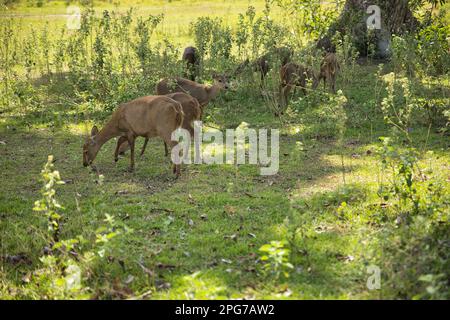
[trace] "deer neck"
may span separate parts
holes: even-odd
[[[99,150],[105,143],[111,139],[120,135],[122,133],[118,131],[116,127],[118,127],[111,122],[108,122],[100,131],[95,137],[95,148],[94,150],[96,155]]]
[[[208,96],[208,101],[210,101],[216,98],[216,97],[219,93],[221,90],[220,86],[216,85],[212,85],[212,86],[206,88],[207,98]]]

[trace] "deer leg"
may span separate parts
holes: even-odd
[[[127,137],[130,148],[130,166],[129,171],[132,172],[134,171],[135,163],[135,157],[134,153],[135,149],[135,138],[133,134],[131,132]]]
[[[164,142],[165,154],[166,158],[168,155],[168,147],[166,142]]]
[[[181,127],[185,128],[190,134],[191,138],[194,137],[194,129],[191,123],[189,123],[184,126]]]
[[[331,75],[327,75],[326,79],[326,83],[330,92],[332,91],[332,84]]]
[[[193,138],[195,151],[194,154],[195,158],[194,162],[196,163],[200,163],[201,159],[201,156],[200,143],[197,143],[194,136],[194,129],[192,125],[193,124],[188,124],[186,129],[189,131],[191,138]]]
[[[265,76],[263,72],[264,71],[261,71],[260,82],[260,89],[264,89],[265,85]]]
[[[127,137],[123,136],[122,136],[118,139],[114,155],[114,159],[116,163],[118,160],[118,156],[119,156],[122,145],[128,141]]]
[[[149,139],[149,137],[148,139],[146,136],[145,141],[140,154],[140,157],[142,157],[144,153],[148,143]]]
[[[289,94],[293,87],[293,85],[291,84],[287,84],[283,89],[283,94],[285,105],[282,107],[287,108],[289,101]]]
[[[165,139],[165,145],[171,146],[170,147],[171,151],[178,143],[177,141],[172,141],[170,136]],[[176,176],[178,178],[181,174],[181,165],[179,164],[173,164],[173,172]]]
[[[331,80],[331,89],[334,94],[336,94],[336,87],[335,89],[336,81],[336,76],[334,75],[332,75]]]
[[[283,85],[284,84],[280,83],[279,90],[279,106],[277,106],[281,109],[284,105],[283,92]]]
[[[306,77],[307,76],[303,75],[302,74],[303,78],[301,78],[299,83],[300,85],[300,87],[305,97],[306,95],[307,97],[306,82]]]
[[[314,77],[313,86],[311,87],[315,90],[316,90],[320,83],[321,79],[321,75]]]
[[[307,91],[305,86],[303,85],[301,88],[302,91],[305,97],[307,96]]]
[[[191,81],[195,81],[195,68],[194,64],[190,64],[189,68],[190,78]]]

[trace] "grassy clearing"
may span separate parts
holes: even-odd
[[[382,145],[378,138],[392,134],[376,102],[377,66],[369,62],[353,67],[351,76],[340,78],[337,86],[348,100],[343,109],[346,120],[342,140],[336,135],[333,110],[326,109],[326,102],[296,95],[290,109],[281,121],[273,116],[257,88],[257,75],[251,75],[246,82],[254,82],[254,86],[237,86],[207,107],[205,124],[223,129],[235,128],[244,121],[252,128],[280,128],[280,170],[276,176],[262,177],[256,165],[184,165],[181,178],[174,180],[161,140],[151,141],[143,158],[137,161],[135,174],[127,173],[128,157],[113,162],[114,139],[104,146],[96,159],[96,164],[104,178],[82,166],[82,144],[93,123],[102,124],[109,115],[106,111],[86,108],[86,102],[68,104],[60,101],[71,98],[65,78],[33,84],[46,104],[45,110],[35,110],[27,105],[20,109],[2,108],[0,118],[0,162],[2,172],[0,191],[0,298],[15,298],[39,265],[47,240],[46,220],[32,209],[41,187],[40,172],[49,154],[54,155],[55,166],[66,183],[57,187],[57,198],[64,207],[61,238],[68,239],[81,235],[88,240],[88,250],[94,241],[96,231],[104,222],[105,214],[110,214],[134,230],[119,240],[113,255],[96,263],[82,284],[93,289],[93,298],[208,299],[214,298],[337,299],[353,299],[404,298],[405,290],[397,289],[387,269],[392,261],[387,256],[382,266],[383,290],[367,290],[367,266],[379,263],[378,257],[384,253],[383,236],[387,222],[396,218],[389,208],[395,201],[384,201],[376,194],[381,181],[389,176],[382,169],[377,149]],[[249,1],[212,2],[198,1],[174,3],[147,2],[139,7],[139,14],[164,12],[167,18],[161,28],[182,44],[191,41],[183,27],[200,16],[215,15],[223,17],[225,22],[232,24],[237,13],[245,10]],[[420,123],[412,129],[413,146],[422,151],[419,164],[429,178],[445,182],[443,193],[449,195],[450,160],[448,135]],[[288,278],[275,278],[263,275],[260,247],[274,240],[287,240],[290,251],[289,260],[293,267]],[[422,79],[418,93],[424,100],[437,96],[448,102],[450,96],[449,75],[430,81]],[[65,12],[62,3],[56,2],[53,6],[39,9],[20,7],[20,11],[28,14]],[[448,261],[448,249],[443,255],[433,259]],[[426,291],[417,280],[414,284],[417,291]],[[12,256],[26,257],[15,262],[7,261]],[[393,66],[387,65],[383,73],[390,72]],[[259,8],[264,2],[251,2]],[[24,17],[23,22],[39,18]],[[138,140],[137,149],[141,147],[143,140]],[[272,71],[271,77],[276,79],[276,71]],[[343,202],[351,209],[343,210]],[[400,142],[399,150],[406,147]],[[442,218],[444,227],[449,223]]]
[[[113,161],[113,140],[103,148],[96,162],[105,178],[100,186],[97,175],[81,166],[81,146],[84,140],[85,124],[69,122],[58,128],[49,128],[50,124],[27,127],[12,123],[6,116],[2,122],[1,165],[3,169],[0,201],[2,246],[2,254],[23,253],[33,261],[30,266],[2,264],[5,283],[20,283],[22,276],[37,263],[45,242],[43,221],[31,209],[40,187],[39,173],[48,153],[55,155],[55,164],[67,184],[58,188],[58,197],[64,205],[63,237],[69,238],[80,234],[89,239],[107,213],[124,220],[135,232],[122,240],[120,253],[113,262],[106,263],[98,277],[112,279],[111,287],[97,289],[107,297],[123,297],[123,285],[138,294],[153,286],[150,298],[378,298],[380,293],[367,291],[365,266],[370,264],[370,251],[379,249],[374,241],[378,228],[371,226],[364,212],[349,221],[342,221],[335,213],[342,201],[365,208],[379,204],[379,198],[371,195],[376,188],[380,170],[374,150],[378,143],[376,137],[385,134],[381,119],[361,126],[360,118],[349,120],[349,127],[358,126],[347,131],[344,148],[337,146],[333,140],[307,139],[282,127],[280,173],[273,177],[262,178],[254,166],[186,166],[180,180],[173,180],[169,170],[170,162],[163,155],[163,144],[159,141],[152,141],[144,158],[139,160],[135,174],[126,173],[128,159],[121,159],[116,166]],[[295,269],[290,278],[279,283],[268,280],[256,272],[260,246],[275,239],[283,239],[289,228],[285,220],[290,215],[304,220],[304,238],[296,241],[297,248],[292,257]],[[229,128],[242,120],[256,126],[265,125],[278,126],[272,115],[264,111],[260,101],[247,100],[239,112],[232,110],[234,103],[220,100],[208,112],[222,128]],[[422,160],[423,165],[431,164],[435,171],[448,175],[448,139],[432,133],[428,146],[435,154]],[[368,97],[361,93],[356,80],[347,87],[352,104],[356,108]],[[422,144],[426,133],[425,129],[417,131],[417,144]],[[361,67],[360,77],[368,76],[375,68]],[[341,153],[344,157],[346,184],[342,180]],[[154,273],[150,277],[138,264],[143,264]],[[123,284],[130,275],[135,279],[128,285]],[[258,117],[252,112],[258,109]],[[116,261],[123,261],[123,267]]]

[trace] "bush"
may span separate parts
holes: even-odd
[[[420,31],[417,35],[417,47],[418,55],[420,58],[422,68],[426,74],[437,75],[449,74],[450,70],[450,61],[449,57],[450,49],[450,44],[448,40],[450,39],[450,26],[444,21],[444,11],[442,11],[440,16],[434,19],[430,25],[420,30]]]
[[[1,296],[19,299],[88,299],[95,293],[88,285],[92,271],[101,261],[113,256],[117,249],[119,236],[131,232],[126,225],[116,222],[113,217],[107,214],[105,216],[105,225],[96,230],[95,237],[92,242],[80,235],[74,238],[61,240],[62,206],[57,202],[55,186],[65,183],[61,179],[59,171],[54,170],[53,157],[49,156],[46,164],[41,174],[43,180],[42,197],[35,204],[34,210],[44,215],[47,226],[47,239],[48,245],[44,250],[45,254],[39,258],[40,262],[36,269],[30,272],[22,279],[25,284],[17,287],[10,286],[7,293],[0,287]]]

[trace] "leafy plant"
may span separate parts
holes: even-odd
[[[34,210],[43,213],[47,219],[48,223],[47,231],[51,241],[50,245],[45,254],[39,258],[40,267],[27,274],[23,279],[26,284],[22,287],[15,288],[17,297],[32,299],[89,299],[93,293],[92,289],[87,284],[92,273],[98,262],[114,255],[118,248],[116,240],[122,235],[132,232],[126,225],[116,222],[113,216],[106,214],[104,219],[105,225],[95,231],[95,241],[91,249],[87,250],[90,242],[81,235],[71,239],[60,240],[62,215],[58,212],[63,208],[56,199],[55,185],[64,184],[58,171],[54,169],[53,156],[49,156],[41,174],[43,179],[42,198],[35,203]]]
[[[60,177],[59,171],[54,170],[53,160],[53,156],[49,156],[44,168],[41,173],[44,183],[41,192],[42,198],[35,202],[33,210],[38,212],[42,212],[48,221],[48,230],[51,236],[51,240],[54,244],[59,241],[60,225],[61,215],[57,212],[63,209],[62,207],[55,198],[56,194],[54,187],[59,184],[64,184]]]
[[[260,259],[263,263],[263,270],[265,274],[273,276],[277,279],[282,275],[287,278],[289,277],[289,270],[293,269],[293,265],[289,261],[290,250],[287,248],[285,248],[287,242],[281,241],[271,241],[270,244],[265,244],[259,249],[262,254]]]

